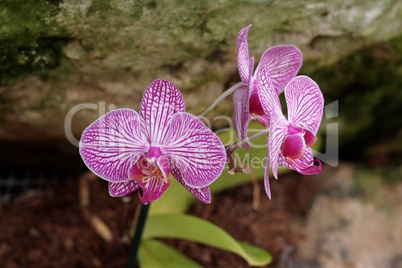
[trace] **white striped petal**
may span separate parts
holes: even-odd
[[[196,117],[190,114],[185,113],[177,113],[173,115],[170,124],[169,130],[163,144],[163,149],[165,153],[170,159],[172,164],[178,168],[186,184],[191,187],[198,188],[207,186],[217,179],[222,172],[226,162],[226,153],[223,145],[219,138]]]
[[[288,121],[294,126],[309,130],[314,134],[316,134],[320,124],[322,117],[324,101],[323,96],[317,84],[310,78],[306,76],[297,76],[285,87],[285,94],[288,110]]]
[[[269,170],[270,166],[269,155],[268,147],[267,149],[267,153],[266,160],[264,168],[264,185],[265,191],[269,199],[271,199],[271,193],[269,179]],[[269,143],[268,136],[267,138],[267,144]]]
[[[274,112],[279,115],[282,114],[282,110],[279,98],[275,88],[272,80],[269,76],[266,67],[259,72],[257,79],[258,83],[257,91],[259,99],[262,107],[264,111],[268,125]]]
[[[240,30],[237,36],[236,45],[237,49],[238,61],[238,66],[239,74],[241,79],[244,84],[249,84],[253,66],[250,62],[249,50],[248,45],[248,32],[251,26],[251,24]]]
[[[314,157],[311,148],[306,148],[306,149],[303,155],[298,159],[289,159],[284,157],[283,154],[279,154],[279,164],[289,169],[292,169],[303,175],[312,175],[321,173],[322,169],[322,165],[320,161],[321,160],[315,159],[314,161]]]
[[[109,190],[109,194],[114,197],[122,197],[128,195],[128,194],[137,190],[141,187],[140,186],[137,182],[132,180],[128,180],[120,183],[109,182],[108,186]]]
[[[196,198],[205,203],[210,203],[211,201],[211,194],[208,186],[199,188],[196,188],[188,186],[183,179],[181,174],[179,170],[175,167],[174,166],[171,170],[171,173],[174,178],[183,186],[195,196]]]
[[[146,152],[149,146],[142,134],[140,130],[140,122],[138,114],[134,110],[126,109],[117,109],[109,112],[95,121],[85,129],[82,135],[79,147],[80,154],[84,162],[90,170],[98,176],[108,181],[115,182],[122,182],[128,180],[127,173],[131,165],[137,161],[138,156]]]
[[[142,121],[142,128],[147,137],[148,140],[151,145],[160,145],[162,140],[166,135],[169,121],[172,115],[177,112],[183,112],[185,109],[184,100],[178,88],[169,81],[161,79],[157,79],[150,84],[144,93],[140,110],[140,114]]]
[[[270,48],[264,52],[256,69],[254,76],[258,76],[258,74],[263,68],[267,68],[267,74],[272,80],[277,93],[277,94],[281,93],[287,84],[298,72],[302,64],[302,54],[300,50],[296,47],[291,45],[279,45]]]
[[[272,165],[272,171],[275,178],[277,179],[277,168],[279,161],[279,156],[281,153],[281,147],[286,134],[287,134],[287,128],[284,122],[286,122],[282,114],[273,113],[271,119],[270,125],[270,129],[268,147],[269,156],[270,160],[270,164]]]

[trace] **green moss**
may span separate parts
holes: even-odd
[[[59,1],[31,0],[26,1],[24,0],[4,0],[0,2],[1,17],[0,32],[0,40],[8,40],[13,43],[14,46],[20,46],[29,44],[33,45],[39,36],[54,34],[58,32],[57,24],[55,22],[55,17],[59,10]]]
[[[66,44],[67,40],[60,38],[39,38],[30,46],[13,46],[7,41],[0,41],[0,48],[1,52],[0,63],[0,84],[8,83],[17,79],[21,79],[29,75],[40,75],[44,78],[46,78],[46,71],[53,69],[59,66],[60,62],[62,47]]]
[[[0,2],[1,23],[0,26],[0,83],[3,84],[11,80],[24,77],[28,74],[39,74],[46,70],[55,68],[59,65],[61,52],[61,46],[65,44],[65,40],[57,35],[62,31],[56,24],[55,17],[59,10],[59,5],[60,1],[55,1],[33,0],[29,1],[19,0],[6,0]]]
[[[376,144],[385,141],[397,141],[397,133],[401,130],[402,122],[401,112],[402,88],[402,40],[402,36],[387,43],[380,43],[362,49],[353,53],[342,59],[332,66],[318,69],[309,74],[320,86],[324,94],[326,103],[330,103],[339,99],[340,131],[341,156],[345,158],[366,158],[377,157],[366,153]],[[397,151],[398,146],[389,146],[388,156],[402,156],[402,151]]]

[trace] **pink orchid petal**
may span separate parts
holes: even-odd
[[[159,145],[161,141],[166,135],[168,127],[168,123],[172,115],[177,112],[184,112],[185,108],[184,104],[184,100],[178,88],[169,81],[161,79],[157,79],[150,84],[144,93],[140,110],[140,114],[142,121],[142,129],[147,135],[148,143]]]
[[[223,145],[219,138],[196,117],[187,113],[177,113],[172,116],[169,130],[163,144],[163,149],[165,153],[171,161],[180,171],[186,184],[191,187],[198,188],[207,186],[217,179],[222,172],[226,162],[226,153]]]
[[[263,68],[258,75],[258,93],[262,107],[263,107],[265,114],[267,118],[270,122],[270,133],[268,137],[268,155],[270,164],[271,164],[274,177],[277,179],[277,169],[282,143],[284,138],[287,133],[287,127],[288,123],[283,115],[278,95],[267,72]]]
[[[249,84],[253,83],[252,82],[253,77],[254,61],[254,57],[251,57],[249,61],[249,75],[248,73],[249,79]]]
[[[249,111],[249,105],[248,86],[242,86],[235,91],[233,95],[233,106],[232,110],[233,118],[233,123],[234,129],[238,137],[239,141],[247,137],[247,130],[250,116]],[[249,146],[246,142],[243,146],[246,150],[249,150]]]
[[[143,154],[147,150],[149,145],[143,136],[140,130],[140,120],[137,112],[129,109],[117,109],[109,112],[95,121],[85,129],[82,135],[79,147],[80,154],[84,162],[90,170],[98,176],[108,181],[115,182],[122,182],[128,180],[127,173],[131,165],[136,162],[139,155]]]
[[[269,163],[270,165],[269,156],[269,150],[267,147],[267,155],[264,170],[264,185],[265,191],[269,199],[271,199],[271,195],[269,179]],[[269,143],[269,139],[267,136],[267,144]]]
[[[266,117],[264,113],[264,115],[260,115],[252,114],[251,117],[252,120],[257,120],[262,126],[269,127],[270,121],[269,122],[267,115]]]
[[[322,117],[324,101],[323,96],[317,84],[310,78],[306,76],[297,76],[289,82],[285,89],[285,94],[288,110],[288,120],[293,125],[311,131],[315,135],[319,127]]]
[[[306,175],[313,175],[320,174],[322,170],[322,164],[320,160],[315,158],[313,162],[314,164],[302,170],[297,171],[301,174]]]
[[[254,76],[258,76],[258,73],[264,68],[266,68],[267,74],[272,80],[277,93],[280,94],[283,90],[287,84],[298,72],[302,64],[302,54],[300,50],[296,47],[291,45],[279,45],[270,48],[264,52],[256,69]]]
[[[267,122],[271,120],[272,115],[274,112],[279,115],[282,114],[282,110],[279,98],[274,86],[272,79],[268,75],[266,69],[263,69],[259,72],[257,80],[258,82],[258,87],[257,87],[259,99],[265,115]]]
[[[167,180],[162,177],[152,176],[150,176],[140,182],[138,182],[141,188],[141,189],[138,193],[140,201],[144,204],[148,204],[149,202],[153,202],[157,200],[165,191],[171,183],[170,180]]]
[[[252,67],[250,71],[250,59],[248,45],[248,32],[251,26],[251,24],[246,27],[240,30],[240,31],[237,36],[236,44],[238,57],[238,66],[239,74],[241,79],[244,84],[248,84],[250,79],[250,74],[252,71]]]
[[[188,186],[183,179],[181,174],[178,168],[176,167],[172,167],[171,172],[173,177],[182,185],[189,191],[198,199],[204,203],[210,203],[211,201],[211,194],[208,186],[199,188],[196,188]]]
[[[289,169],[292,169],[303,175],[312,175],[321,173],[322,169],[322,165],[320,161],[317,159],[314,160],[314,157],[311,148],[306,148],[306,149],[302,157],[298,159],[290,159],[286,158],[282,155],[279,156],[279,164]]]
[[[118,183],[109,182],[108,185],[109,190],[109,194],[114,197],[122,197],[128,195],[128,194],[137,190],[140,189],[140,186],[136,181],[130,180],[124,182]]]
[[[279,156],[281,153],[281,147],[284,139],[287,133],[287,128],[285,124],[286,121],[283,114],[274,112],[272,115],[270,125],[270,133],[268,139],[268,150],[269,154],[270,162],[272,166],[272,171],[275,178],[277,179],[277,168],[279,161]]]
[[[256,120],[262,125],[266,127],[270,126],[269,125],[269,120],[267,116],[265,114],[261,104],[257,90],[256,90],[250,94],[249,103],[249,109],[251,117],[251,118]]]

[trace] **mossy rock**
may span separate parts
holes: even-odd
[[[354,52],[340,60],[334,65],[318,69],[310,74],[322,88],[327,104],[339,100],[339,130],[342,158],[368,160],[374,164],[398,164],[402,158],[402,119],[401,115],[402,111],[402,59],[402,37],[398,37],[386,43],[378,43]]]
[[[238,82],[235,41],[239,30],[249,24],[253,24],[249,34],[250,53],[257,61],[264,50],[275,44],[292,44],[301,48],[306,63],[302,71],[318,81],[324,92],[327,101],[340,99],[340,123],[348,125],[341,128],[342,144],[347,147],[358,142],[360,149],[371,144],[374,135],[376,141],[381,139],[381,134],[374,130],[380,126],[387,132],[396,132],[400,121],[386,122],[395,112],[398,107],[395,89],[401,80],[392,78],[399,75],[400,49],[396,47],[402,35],[402,2],[394,0],[378,1],[343,0],[329,1],[274,1],[270,0],[226,1],[180,1],[176,0],[160,1],[151,0],[129,1],[75,0],[71,1],[53,0],[2,0],[0,4],[0,120],[1,124],[0,141],[45,142],[50,139],[65,140],[64,121],[68,112],[78,104],[91,103],[99,106],[104,105],[107,109],[87,109],[77,113],[72,122],[72,131],[78,138],[85,127],[102,113],[113,107],[124,107],[137,109],[143,92],[148,84],[157,78],[165,78],[178,85],[184,95],[189,112],[197,113],[229,87]],[[370,57],[370,51],[380,45],[370,46],[380,42],[395,55],[399,55],[397,59]],[[211,116],[218,112],[230,116],[230,97]],[[371,76],[363,81],[367,87],[366,92],[358,91],[355,79]],[[359,108],[357,117],[352,110],[344,113],[352,105]],[[382,88],[377,91],[373,90],[376,83]],[[372,64],[374,68],[364,68],[368,64]],[[69,146],[58,142],[58,147]],[[384,101],[387,109],[381,108]],[[387,140],[387,133],[382,139]],[[346,71],[341,68],[346,65]]]

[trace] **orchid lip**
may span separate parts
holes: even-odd
[[[287,135],[284,140],[282,144],[282,148],[281,149],[283,154],[286,158],[293,159],[299,159],[303,154],[306,148],[306,146],[302,132],[297,134]]]
[[[155,164],[148,162],[146,158],[142,157],[132,166],[130,167],[128,175],[129,179],[134,181],[138,183],[140,187],[139,196],[142,203],[146,204],[154,201],[159,198],[168,187],[171,183],[168,177],[169,171],[164,169],[164,167],[159,167],[160,159],[166,159],[162,155]]]
[[[311,147],[315,142],[316,138],[314,134],[310,131],[306,129],[301,128],[289,125],[287,127],[287,134],[282,144],[281,150],[284,156],[289,159],[298,159],[302,156],[304,152],[307,147]]]
[[[318,159],[314,159],[312,165],[302,170],[300,170],[301,173],[307,175],[313,175],[321,173],[322,169],[322,164],[320,160]]]

